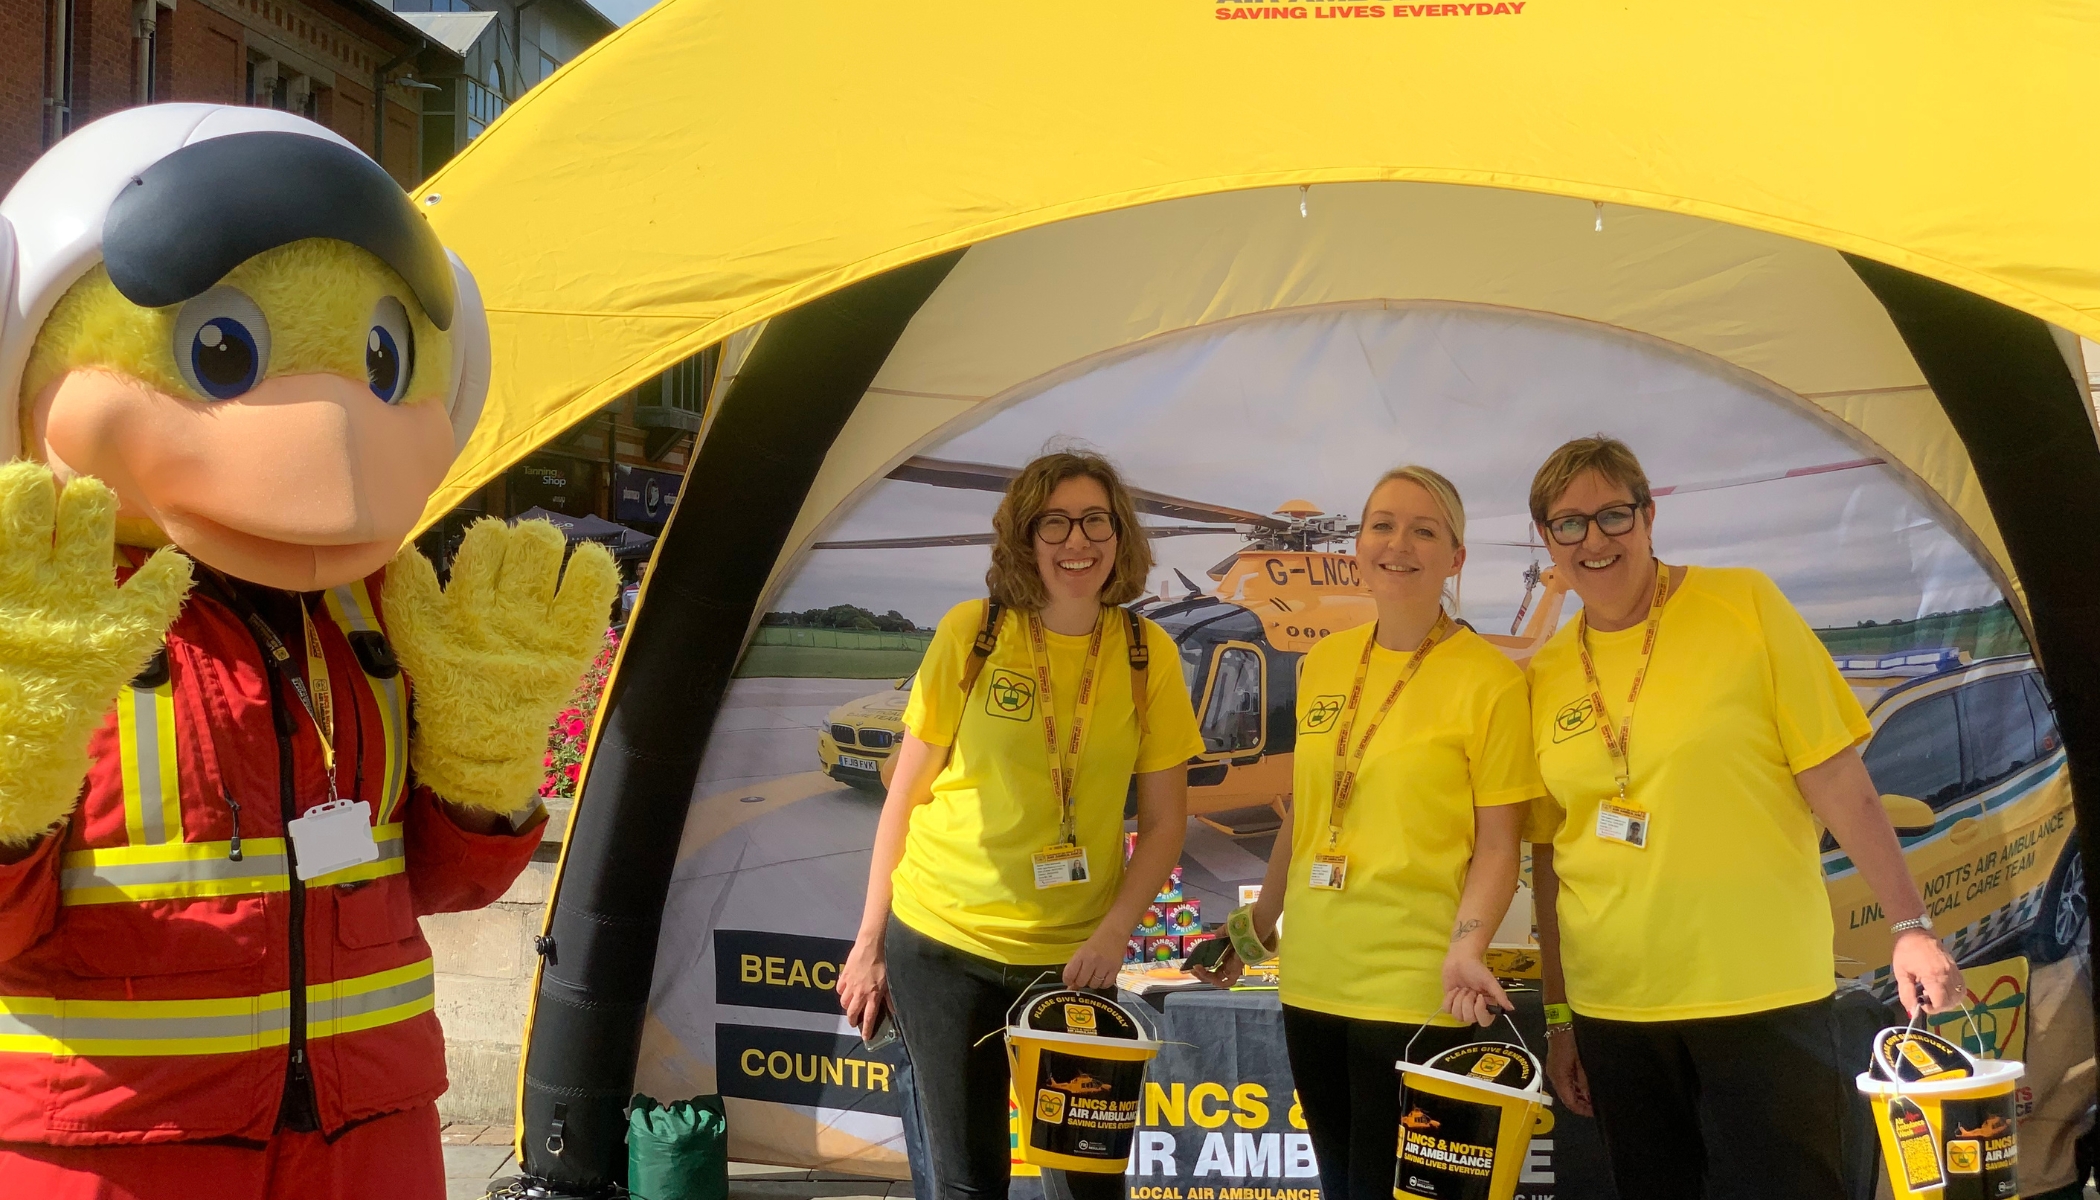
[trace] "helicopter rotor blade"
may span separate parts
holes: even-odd
[[[969,490],[1004,492],[1020,468],[994,464],[963,462],[913,456],[887,474],[893,480]],[[1251,525],[1263,530],[1279,531],[1288,528],[1289,523],[1273,516],[1133,488],[1129,490],[1138,511],[1150,516]]]
[[[1886,465],[1886,460],[1878,456],[1860,459],[1719,479],[1652,487],[1649,494],[1656,498],[1727,489],[1877,466]],[[1546,549],[1544,545],[1536,541],[1515,542],[1474,539],[1470,544],[1505,546],[1534,549]]]
[[[1651,495],[1658,497],[1724,489],[1874,466],[1885,465],[1885,461],[1880,456],[1751,475],[1651,488]]]
[[[815,543],[812,549],[837,550],[932,548],[995,544],[996,534],[984,533],[828,541]],[[1143,526],[1147,539],[1199,535],[1241,536],[1242,531],[1234,526]]]
[[[988,532],[983,533],[827,541],[815,543],[811,549],[824,550],[904,549],[969,546],[994,544],[997,536]]]

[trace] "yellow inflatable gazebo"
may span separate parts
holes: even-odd
[[[1078,0],[1026,5],[666,0],[527,95],[422,190],[424,210],[480,280],[491,322],[495,375],[485,414],[431,518],[636,384],[713,344],[727,344],[724,374],[603,709],[547,929],[519,1104],[520,1144],[527,1173],[559,1194],[587,1194],[616,1179],[668,888],[708,737],[732,672],[767,603],[844,512],[930,447],[1053,385],[1172,340],[1303,314],[1439,312],[1564,323],[1686,362],[1817,423],[1881,463],[1989,575],[2024,630],[2053,693],[2081,813],[2100,821],[2100,716],[2085,709],[2100,685],[2100,574],[2079,542],[2100,524],[2100,452],[2079,338],[2100,339],[2100,150],[2085,121],[2100,13],[2044,5],[1770,3],[1747,7],[1663,2],[1299,3],[1294,0]]]

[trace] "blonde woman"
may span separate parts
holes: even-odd
[[[905,717],[907,733],[878,826],[862,924],[838,986],[846,1015],[867,1036],[890,1008],[912,1061],[934,1187],[949,1200],[1005,1195],[1009,1180],[1008,1069],[998,1031],[1015,999],[1040,978],[1087,990],[1112,987],[1131,931],[1178,859],[1186,824],[1186,761],[1203,748],[1172,642],[1159,626],[1115,607],[1140,595],[1152,561],[1129,494],[1110,464],[1095,455],[1056,453],[1032,461],[1014,479],[995,516],[989,599],[961,603],[942,619],[918,675]],[[1120,1197],[1122,1176],[1044,1171],[1052,1196]],[[1124,804],[1136,777],[1137,843],[1127,868],[1123,862]]]
[[[1355,558],[1377,606],[1376,624],[1327,636],[1307,654],[1300,682],[1292,815],[1270,858],[1260,901],[1234,916],[1235,946],[1209,980],[1227,986],[1239,975],[1243,954],[1265,956],[1284,911],[1290,914],[1281,943],[1281,991],[1288,1053],[1326,1196],[1336,1200],[1389,1200],[1392,1190],[1399,1099],[1394,1065],[1412,1039],[1417,1059],[1456,1043],[1465,1023],[1489,1024],[1511,1004],[1482,959],[1518,883],[1519,835],[1528,802],[1540,796],[1524,676],[1499,650],[1457,623],[1443,602],[1465,561],[1465,510],[1451,482],[1426,467],[1408,465],[1381,478],[1365,505]]]
[[[1534,736],[1548,798],[1537,805],[1531,836],[1548,1020],[1548,1074],[1556,1093],[1578,1114],[1597,1114],[1621,1200],[1770,1196],[1838,1200],[1844,1193],[1839,1130],[1861,1048],[1840,1046],[1833,1005],[1832,928],[1816,823],[1825,825],[1873,889],[1892,925],[1894,978],[1906,1009],[1947,1007],[1959,1001],[1960,972],[1937,938],[1857,747],[1871,727],[1822,643],[1771,580],[1755,570],[1659,564],[1652,547],[1655,505],[1645,472],[1625,443],[1601,435],[1564,443],[1538,469],[1530,494],[1531,516],[1584,608],[1531,662]]]

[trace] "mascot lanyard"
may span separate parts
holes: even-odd
[[[276,633],[254,608],[230,589],[213,589],[238,612],[264,646],[269,665],[283,676],[313,723],[322,746],[324,761],[330,776],[332,796],[337,794],[332,689],[323,649],[303,598],[294,597],[301,615],[306,663],[306,677],[290,669],[291,654]]]
[[[1602,803],[1597,822],[1598,837],[1637,848],[1645,848],[1651,816],[1629,799],[1630,763],[1628,755],[1635,705],[1647,678],[1665,604],[1670,593],[1670,569],[1657,559],[1657,577],[1638,662],[1628,694],[1623,720],[1615,732],[1588,642],[1587,607],[1578,616],[1577,649],[1599,731],[1613,766],[1617,787],[1617,796]]]
[[[1347,867],[1347,856],[1336,852],[1345,815],[1353,799],[1358,774],[1366,751],[1406,686],[1415,676],[1429,654],[1452,627],[1449,615],[1440,609],[1436,620],[1405,666],[1351,751],[1351,737],[1377,642],[1375,626],[1367,639],[1337,732],[1333,773],[1333,796],[1330,808],[1327,853],[1316,855],[1310,878],[1310,887],[1342,891]]]

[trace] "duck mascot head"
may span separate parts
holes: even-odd
[[[89,125],[52,148],[0,203],[0,641],[0,1194],[238,1196],[331,1194],[349,1178],[367,1192],[442,1193],[434,1101],[446,1084],[430,957],[415,917],[488,904],[529,861],[544,821],[536,796],[548,726],[601,641],[617,574],[599,547],[570,554],[551,525],[483,522],[468,532],[446,588],[406,540],[474,425],[488,384],[488,327],[471,274],[378,165],[320,125],[270,109],[168,104],[132,109]]]

